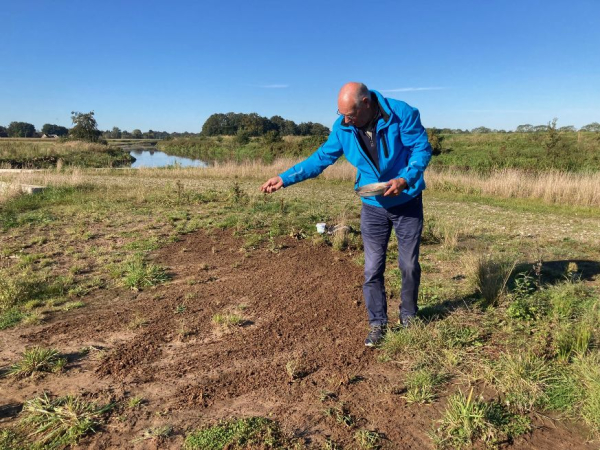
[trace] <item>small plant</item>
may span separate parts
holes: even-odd
[[[325,415],[329,417],[333,417],[337,423],[343,425],[348,428],[352,428],[355,424],[355,420],[352,416],[347,408],[344,403],[340,403],[338,406],[334,407],[327,408],[325,411]]]
[[[140,314],[136,314],[132,320],[128,323],[127,327],[130,329],[135,329],[140,328],[147,325],[148,324],[148,320]]]
[[[63,369],[67,361],[65,358],[61,358],[59,351],[52,349],[45,349],[41,347],[34,347],[24,351],[22,360],[11,367],[8,372],[9,376],[13,376],[17,378],[23,378],[28,376],[32,376],[37,373],[44,372],[57,372]]]
[[[497,261],[488,256],[479,256],[474,259],[472,265],[472,282],[476,290],[480,293],[484,300],[486,306],[493,306],[497,305],[499,297],[504,291],[510,275],[513,269],[515,264],[511,266],[505,261]]]
[[[29,298],[33,291],[33,287],[30,283],[26,282],[24,278],[11,278],[5,274],[0,274],[0,312],[10,309],[14,306],[26,301]]]
[[[293,382],[298,380],[302,378],[307,375],[308,371],[306,368],[304,359],[301,357],[292,359],[287,362],[285,367],[289,380]]]
[[[536,283],[534,278],[526,273],[519,273],[515,278],[514,283],[514,287],[512,293],[516,298],[527,298],[535,292],[537,288]]]
[[[184,449],[189,450],[221,450],[225,448],[264,448],[268,449],[283,448],[290,448],[292,444],[283,437],[278,424],[268,419],[260,417],[252,417],[228,422],[222,422],[217,425],[190,433],[187,436],[184,443]]]
[[[230,201],[236,204],[246,204],[248,201],[248,195],[241,187],[237,181],[235,181],[230,189],[229,196]]]
[[[321,402],[325,402],[329,400],[335,399],[337,397],[335,393],[334,392],[326,391],[321,391],[319,394],[319,399]]]
[[[444,383],[444,376],[437,374],[430,369],[426,368],[423,368],[409,374],[406,381],[406,387],[407,391],[404,397],[408,403],[431,403],[437,396],[437,390],[440,384]]]
[[[354,438],[360,448],[366,450],[373,450],[381,448],[381,440],[380,436],[377,432],[365,430],[359,430],[354,434]]]
[[[223,314],[219,313],[212,316],[212,321],[215,325],[222,326],[226,328],[237,326],[241,326],[244,322],[244,318],[240,315],[229,313]]]
[[[147,264],[140,255],[139,255],[124,263],[122,267],[122,276],[123,284],[133,290],[137,290],[166,282],[169,278],[164,269],[154,264]]]
[[[71,301],[73,302],[68,302],[63,305],[62,308],[63,311],[69,311],[71,310],[80,308],[85,306],[85,303],[82,301]]]
[[[145,403],[145,399],[141,396],[137,396],[130,398],[127,402],[127,406],[129,409],[133,409],[137,408],[143,404]]]
[[[182,314],[186,311],[186,307],[183,305],[177,305],[174,312],[176,313],[174,314]]]
[[[173,427],[170,425],[161,426],[144,430],[140,437],[133,440],[132,443],[134,443],[155,438],[165,438],[171,435],[173,431]]]
[[[334,441],[329,438],[326,438],[325,442],[323,444],[322,449],[325,450],[342,450],[343,448]]]
[[[473,389],[472,389],[467,397],[461,392],[449,397],[447,407],[443,417],[440,421],[440,426],[436,431],[436,444],[442,448],[454,448],[459,449],[468,446],[475,438],[480,438],[485,442],[491,441],[493,437],[491,431],[490,425],[486,420],[486,404],[480,399],[473,398]]]
[[[80,438],[87,434],[95,432],[102,419],[102,416],[112,408],[112,404],[97,408],[95,404],[86,402],[80,398],[72,396],[67,396],[54,399],[50,399],[46,393],[42,395],[26,402],[23,407],[21,423],[26,427],[32,429],[31,435],[37,438],[36,445],[46,449],[59,449],[76,444]]]
[[[495,384],[499,390],[505,394],[507,404],[519,411],[525,412],[529,411],[543,399],[545,390],[555,376],[552,366],[542,358],[531,353],[520,354],[503,354],[494,368],[494,374]]]

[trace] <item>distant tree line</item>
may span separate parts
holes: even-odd
[[[210,116],[205,122],[202,127],[202,135],[207,136],[232,135],[263,136],[269,133],[284,136],[288,135],[301,136],[329,136],[330,129],[318,123],[308,122],[297,124],[291,120],[287,120],[277,115],[270,118],[263,117],[255,113],[246,114],[229,112],[225,114],[221,113],[216,113]]]
[[[470,130],[468,129],[435,128],[432,128],[442,134],[474,134],[497,133],[512,133],[512,130],[496,129],[492,129],[484,126],[480,126]],[[545,125],[537,125],[525,124],[517,126],[514,132],[523,133],[540,133],[547,132],[552,126],[550,123]],[[578,129],[574,126],[570,125],[557,128],[557,131],[562,132],[575,132],[579,131],[590,132],[600,132],[600,123],[596,122],[593,122]]]
[[[330,129],[318,123],[308,122],[297,124],[280,116],[274,116],[269,119],[254,113],[247,114],[230,112],[226,114],[218,113],[211,115],[203,124],[201,133],[156,131],[150,130],[143,132],[139,129],[135,129],[130,132],[114,126],[111,130],[102,131],[98,130],[93,111],[87,113],[73,112],[71,117],[74,125],[71,129],[59,125],[46,123],[39,132],[34,125],[26,122],[13,121],[6,127],[0,125],[0,137],[18,137],[22,138],[37,137],[44,135],[55,135],[59,137],[68,137],[96,142],[101,139],[163,139],[208,136],[233,135],[237,136],[238,143],[247,142],[251,136],[262,136],[276,141],[278,136],[316,136],[325,137],[329,135]],[[429,128],[430,135],[454,134],[512,133],[512,130],[494,129],[483,126],[471,129]],[[573,125],[554,128],[559,132],[600,132],[600,123],[593,122],[578,129]],[[546,133],[553,125],[550,123],[545,125],[537,125],[525,124],[517,126],[514,132],[523,133]]]

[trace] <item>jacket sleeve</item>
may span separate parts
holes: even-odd
[[[411,187],[420,179],[431,158],[432,150],[428,140],[427,133],[420,120],[420,115],[418,110],[404,103],[401,113],[401,139],[403,143],[410,150],[410,156],[406,168],[400,173],[399,177],[404,178],[407,182],[408,186]]]
[[[332,131],[327,141],[322,145],[310,156],[305,160],[293,166],[289,169],[279,175],[283,181],[284,187],[318,176],[324,169],[336,162],[339,157],[343,154],[343,149],[335,131]]]

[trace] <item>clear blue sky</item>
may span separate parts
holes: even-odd
[[[425,127],[473,128],[481,125],[493,128],[513,129],[520,124],[544,124],[557,117],[559,126],[572,125],[579,127],[600,119],[600,0],[479,0],[271,1],[162,1],[0,0],[0,43],[0,126],[13,121],[31,122],[39,129],[46,122],[70,127],[70,111],[95,111],[100,129],[110,128],[198,132],[207,117],[216,112],[256,112],[264,116],[280,115],[295,122],[314,121],[330,127],[336,118],[336,93],[345,81],[361,81],[390,97],[399,98],[420,109]]]

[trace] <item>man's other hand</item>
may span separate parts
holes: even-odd
[[[404,178],[394,179],[390,180],[387,184],[388,189],[386,191],[383,195],[386,196],[397,196],[403,191],[408,188],[408,184]]]
[[[271,193],[276,191],[283,187],[283,180],[278,176],[277,176],[270,179],[261,186],[261,191],[267,193]]]

